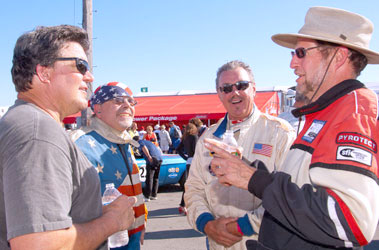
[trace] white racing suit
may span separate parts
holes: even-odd
[[[191,166],[189,176],[185,185],[185,203],[188,210],[188,220],[190,224],[194,229],[204,233],[204,228],[207,222],[222,217],[239,217],[238,223],[244,235],[251,235],[255,232],[259,232],[260,220],[263,214],[258,212],[250,212],[261,206],[261,200],[256,197],[247,191],[234,187],[227,187],[220,184],[217,178],[211,173],[209,168],[212,158],[209,152],[204,146],[204,138],[209,138],[220,139],[227,129],[232,129],[239,145],[243,147],[243,157],[252,163],[257,159],[264,162],[270,172],[275,170],[276,167],[281,165],[295,137],[295,132],[288,122],[278,118],[261,113],[255,106],[253,112],[248,118],[241,122],[236,124],[232,124],[227,115],[216,124],[212,126],[202,135],[197,144],[195,154]],[[210,249],[246,249],[245,241],[253,237],[244,236],[243,240],[228,248],[218,244],[209,237]]]

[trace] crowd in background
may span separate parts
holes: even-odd
[[[139,158],[143,157],[146,161],[146,167],[147,171],[146,180],[146,184],[144,190],[144,201],[156,200],[159,186],[159,177],[160,167],[162,163],[162,153],[169,154],[174,154],[178,153],[186,162],[186,169],[184,173],[185,179],[186,180],[189,174],[190,166],[195,152],[195,148],[199,137],[205,132],[207,128],[199,118],[192,118],[187,125],[183,125],[182,129],[173,122],[169,122],[167,130],[165,125],[156,124],[154,127],[149,124],[146,128],[142,125],[138,130],[138,124],[134,121],[128,131],[132,139],[139,142],[140,148],[132,147],[135,157]],[[185,190],[183,193],[178,210],[179,213],[183,215],[187,215],[187,210],[185,206],[184,197]]]
[[[181,128],[173,122],[168,122],[167,127],[163,124],[156,124],[154,127],[150,125],[146,126],[146,129],[143,125],[139,127],[137,123],[133,122],[132,126],[127,130],[132,138],[138,136],[140,140],[145,140],[150,141],[160,149],[162,153],[169,154],[174,154],[179,153],[178,148],[185,137],[187,132],[188,125],[192,123],[195,127],[196,133],[200,136],[207,128],[199,118],[192,118],[187,125],[183,125]],[[180,155],[186,160],[187,160],[182,154]],[[185,152],[185,150],[182,151]]]

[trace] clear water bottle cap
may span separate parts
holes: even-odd
[[[110,188],[114,188],[114,183],[110,183],[106,184],[106,189]]]
[[[232,130],[227,130],[226,129],[225,134],[234,134]]]
[[[226,130],[222,138],[224,139],[228,137],[234,137],[234,134],[232,130]]]

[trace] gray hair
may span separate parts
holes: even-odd
[[[216,90],[218,87],[219,79],[222,72],[236,69],[237,68],[243,68],[248,74],[251,81],[252,82],[254,83],[254,77],[251,69],[250,66],[243,62],[238,60],[234,60],[226,63],[219,68],[217,72],[216,83]]]

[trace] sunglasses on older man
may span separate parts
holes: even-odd
[[[315,47],[306,48],[300,47],[296,49],[294,50],[296,51],[291,51],[292,58],[296,53],[296,55],[299,59],[305,57],[308,50],[311,50],[319,47],[321,46],[313,46]]]
[[[113,102],[117,105],[121,105],[125,103],[126,102],[132,107],[133,107],[137,105],[137,101],[134,98],[130,97],[124,97],[118,96],[113,99]]]
[[[85,75],[88,70],[89,72],[89,67],[88,62],[80,58],[74,57],[63,57],[61,58],[57,58],[54,60],[59,61],[64,61],[75,60],[77,70],[83,75]]]
[[[231,84],[227,83],[220,87],[219,88],[220,91],[225,93],[229,93],[233,91],[233,86],[235,86],[237,90],[246,90],[251,82],[252,81],[238,81],[237,83]]]

